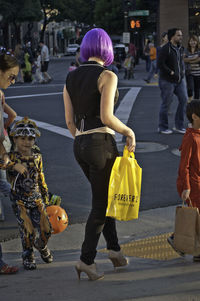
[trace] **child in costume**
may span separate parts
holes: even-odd
[[[44,262],[49,263],[53,262],[53,257],[47,246],[47,242],[51,235],[51,226],[49,222],[45,207],[49,204],[49,198],[48,191],[43,172],[43,166],[41,153],[32,151],[35,143],[35,139],[41,135],[35,123],[26,117],[17,122],[11,130],[10,134],[13,138],[15,149],[9,153],[10,159],[11,160],[6,166],[9,181],[11,185],[11,196],[12,206],[18,222],[21,238],[23,250],[22,256],[23,260],[23,264],[25,269],[31,270],[36,268],[36,264],[34,256],[33,247],[34,247],[39,251]],[[36,227],[40,235],[37,239],[35,229]]]

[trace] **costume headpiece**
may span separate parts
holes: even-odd
[[[40,137],[40,135],[41,135],[35,122],[31,120],[27,117],[24,117],[23,119],[15,123],[15,124],[11,130],[10,135],[11,136],[16,137],[21,136],[36,137]]]

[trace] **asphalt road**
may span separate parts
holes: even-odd
[[[17,84],[5,91],[7,103],[17,112],[19,116],[26,116],[37,121],[44,123],[40,129],[42,134],[38,142],[43,154],[44,168],[45,175],[49,190],[54,193],[62,196],[62,205],[66,210],[69,216],[70,223],[79,223],[85,221],[89,213],[91,198],[90,187],[78,165],[75,161],[73,154],[73,141],[69,136],[67,132],[64,117],[64,109],[62,95],[62,91],[69,65],[74,58],[72,57],[63,57],[65,58],[55,59],[50,62],[49,72],[53,77],[53,81],[49,84],[43,85]],[[141,87],[136,99],[134,105],[128,108],[128,124],[135,130],[137,141],[142,142],[152,142],[167,146],[166,150],[157,152],[137,152],[136,157],[143,170],[143,179],[141,205],[141,210],[167,206],[176,204],[178,200],[175,184],[176,180],[179,157],[173,154],[172,150],[178,147],[182,139],[182,135],[161,135],[157,133],[157,120],[160,101],[159,90],[157,87]],[[9,200],[3,199],[6,221],[0,223],[0,240],[15,236],[18,231],[16,228],[16,222],[10,207]],[[119,104],[124,99],[131,86],[130,82],[119,82],[120,94]],[[46,126],[51,126],[52,131],[44,129]],[[176,104],[174,100],[172,107],[172,112]],[[169,115],[171,124],[173,120],[173,116]],[[61,128],[63,131],[59,132]]]

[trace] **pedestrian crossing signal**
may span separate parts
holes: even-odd
[[[132,20],[131,19],[130,24],[131,29],[140,28],[141,27],[140,20]]]

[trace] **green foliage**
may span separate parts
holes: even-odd
[[[1,9],[0,13],[2,14],[3,18],[3,22],[14,23],[19,23],[27,21],[29,22],[42,20],[41,19],[42,17],[39,0],[11,0],[0,0],[0,5]]]
[[[90,25],[92,25],[94,21],[93,20],[93,14],[95,2],[94,0],[62,0],[62,5],[60,5],[60,17],[59,15],[60,20],[63,19],[68,19],[72,21],[76,21],[79,23],[84,23]]]
[[[96,27],[100,27],[104,29],[110,34],[120,34],[123,32],[124,24],[123,6],[121,0],[109,0],[111,1],[103,0],[96,0],[95,11],[94,19]]]

